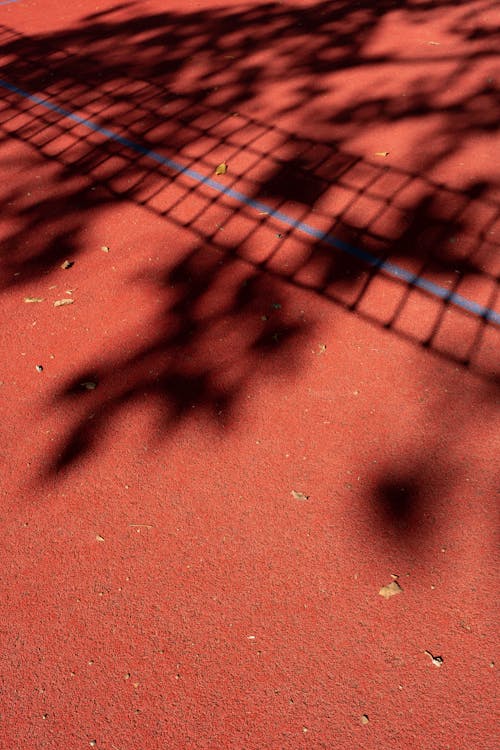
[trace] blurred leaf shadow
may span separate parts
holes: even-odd
[[[495,382],[495,370],[482,342],[490,321],[453,308],[449,298],[436,299],[406,282],[389,279],[379,265],[367,264],[360,255],[339,251],[302,231],[301,225],[312,226],[347,245],[430,279],[452,293],[468,295],[468,288],[479,289],[485,307],[498,306],[498,186],[486,179],[471,178],[465,187],[449,187],[432,175],[459,152],[465,139],[492,134],[500,117],[500,105],[492,82],[464,86],[471,67],[489,60],[496,50],[497,30],[481,26],[466,2],[321,2],[306,7],[274,2],[207,9],[138,14],[137,5],[128,2],[88,16],[76,27],[27,36],[1,26],[1,77],[26,91],[50,97],[61,109],[48,109],[4,89],[0,105],[0,150],[17,138],[53,165],[51,196],[32,196],[27,189],[36,160],[23,166],[27,181],[5,189],[4,210],[10,222],[0,240],[3,288],[41,278],[65,258],[83,253],[85,224],[93,214],[126,199],[190,233],[192,241],[175,263],[167,262],[151,282],[164,299],[154,330],[131,354],[117,349],[106,352],[99,367],[80,370],[54,398],[54,406],[75,403],[75,424],[49,463],[48,474],[65,470],[94,447],[105,424],[141,394],[157,395],[159,429],[166,430],[201,409],[213,424],[231,425],[250,377],[264,377],[278,367],[293,374],[296,353],[314,330],[314,320],[306,323],[287,309],[295,288],[309,290],[404,338]],[[421,24],[436,7],[450,14],[447,31],[461,39],[461,53],[435,52],[432,75],[422,80],[418,67],[428,64],[427,52],[373,52],[370,45],[394,11],[406,14],[408,24]],[[369,129],[416,122],[422,126],[420,169],[410,172],[349,150],[352,137]],[[152,150],[208,176],[223,158],[231,164],[225,185],[269,206],[265,216],[194,183],[165,163],[147,158]],[[380,504],[401,528],[410,528],[424,493],[418,476],[408,481],[380,481]],[[394,65],[416,72],[408,82],[405,96],[396,98],[369,86],[353,95],[338,76],[354,76],[363,68],[389,78]],[[135,150],[67,118],[63,110],[78,112],[141,147]],[[457,340],[446,331],[450,314],[456,317],[465,332]],[[441,117],[432,146],[424,148],[427,125]],[[217,210],[232,213],[223,233],[216,225]],[[263,107],[275,111],[276,125],[259,115]],[[272,217],[273,209],[291,218],[287,227]],[[424,296],[428,310],[424,319],[414,313]],[[98,381],[98,388],[88,394],[80,383]],[[0,165],[8,170],[8,155]],[[286,125],[293,118],[295,133]]]

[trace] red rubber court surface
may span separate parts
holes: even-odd
[[[343,2],[73,2],[23,0],[0,4],[0,266],[2,325],[0,336],[2,583],[0,730],[5,748],[265,750],[494,750],[496,719],[498,427],[500,222],[498,8],[489,1]]]

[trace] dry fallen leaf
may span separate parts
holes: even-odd
[[[227,170],[227,163],[223,162],[217,166],[215,170],[215,174],[218,175],[222,175],[226,174]]]
[[[63,269],[67,269],[71,268],[74,264],[74,261],[65,260],[61,265],[62,270]]]
[[[381,151],[379,152],[375,152],[375,156],[385,157],[389,155],[389,152],[387,151]]]
[[[297,500],[308,500],[310,496],[298,491],[292,490],[291,495]]]
[[[369,722],[369,718],[367,714],[363,714],[361,717],[361,724],[364,725],[368,724]]]
[[[423,652],[430,657],[434,666],[439,667],[443,666],[442,665],[444,660],[441,656],[434,656],[430,651],[426,650]]]
[[[327,346],[324,344],[320,344],[318,353],[320,354],[326,352]]]
[[[68,298],[64,298],[66,299],[61,299],[54,302],[54,306],[56,307],[61,306],[72,304],[75,300]]]
[[[101,249],[103,252],[108,253],[109,253],[110,249],[108,246],[102,246]]]
[[[97,383],[93,381],[85,381],[81,383],[80,384],[81,387],[87,390],[93,390],[97,387]]]
[[[96,541],[102,542],[106,541],[103,539],[105,538],[100,535],[96,535]]]
[[[379,595],[380,595],[387,599],[402,592],[402,588],[394,579],[390,584],[382,587],[379,591]]]
[[[27,297],[23,299],[25,303],[38,303],[43,301],[44,299],[45,298],[35,297]]]

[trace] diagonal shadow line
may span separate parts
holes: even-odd
[[[206,243],[208,237],[216,247],[220,249],[221,253],[227,258],[236,257],[240,257],[253,268],[266,273],[269,276],[281,280],[286,279],[289,283],[294,285],[298,288],[303,288],[339,303],[343,306],[355,311],[360,316],[370,320],[380,327],[381,321],[379,317],[371,316],[366,314],[366,309],[360,307],[363,300],[366,296],[372,283],[376,282],[379,276],[381,277],[380,270],[380,258],[370,252],[369,254],[376,259],[375,265],[370,266],[359,291],[353,302],[347,305],[342,298],[336,299],[329,284],[320,282],[308,283],[295,276],[276,270],[276,265],[271,266],[270,261],[275,260],[279,253],[281,243],[275,244],[272,254],[268,254],[266,261],[261,263],[249,261],[245,251],[245,242],[249,237],[254,236],[257,229],[252,228],[248,233],[244,240],[235,242],[234,247],[228,248],[227,244],[218,241],[217,237],[213,232],[210,236],[207,232],[200,231],[199,227],[193,225],[201,215],[204,209],[200,209],[195,217],[182,221],[178,216],[172,215],[176,207],[182,204],[183,201],[196,193],[197,187],[203,188],[207,187],[207,179],[205,175],[202,175],[202,181],[200,181],[199,186],[192,186],[188,188],[183,183],[183,177],[187,175],[186,165],[183,154],[183,162],[177,176],[179,179],[177,185],[181,184],[183,190],[185,190],[184,196],[180,197],[173,205],[165,209],[160,209],[147,204],[147,199],[143,202],[138,200],[132,195],[131,199],[147,208],[155,215],[163,216],[179,226],[187,227]],[[119,141],[115,141],[107,146],[100,144],[98,149],[103,155],[97,164],[94,158],[94,153],[86,160],[82,156],[82,162],[73,168],[75,174],[81,174],[81,170],[87,173],[95,183],[101,184],[111,196],[117,197],[121,200],[130,195],[130,191],[122,190],[121,191],[113,189],[113,179],[119,174],[115,171],[106,179],[99,180],[93,172],[93,170],[102,165],[105,167],[108,160],[112,160],[113,155],[121,154],[120,149],[126,149],[130,150],[127,144],[130,135],[135,129],[135,124],[140,121],[139,113],[142,102],[137,106],[138,102],[131,98],[129,109],[127,110],[128,118],[128,122],[126,128],[124,124],[123,129],[114,131],[124,139],[125,143]],[[434,329],[428,341],[423,342],[419,339],[401,333],[396,327],[399,316],[405,305],[405,300],[409,298],[411,293],[416,290],[432,298],[432,293],[424,289],[419,289],[404,279],[397,279],[399,287],[404,289],[404,295],[400,297],[400,303],[391,317],[383,326],[388,328],[395,333],[411,340],[416,340],[418,344],[430,346],[433,352],[442,357],[443,352],[439,350],[434,343],[435,335],[441,327],[441,322],[444,318],[444,314],[450,309],[450,302],[449,295],[456,293],[457,289],[458,279],[455,277],[452,289],[444,289],[445,295],[439,299],[441,304],[439,309],[440,313],[435,323]],[[254,192],[257,197],[262,196],[262,202],[252,198],[258,206],[263,205],[270,206],[275,215],[268,216],[271,212],[267,210],[268,217],[261,223],[267,223],[276,222],[276,217],[281,213],[291,219],[293,223],[287,231],[285,238],[292,237],[296,234],[302,223],[306,223],[306,217],[312,213],[305,210],[299,217],[290,215],[286,210],[287,204],[283,197],[287,195],[286,191],[282,196],[279,192],[270,193],[275,197],[279,197],[278,205],[272,204],[263,201],[265,196],[264,191],[260,191],[259,185]],[[371,219],[368,226],[361,227],[344,223],[348,230],[346,239],[340,236],[341,240],[351,247],[356,247],[356,244],[352,242],[353,235],[358,243],[358,237],[364,237],[369,240],[374,239],[385,240],[385,249],[392,248],[397,244],[397,240],[393,241],[391,237],[386,238],[376,234],[374,225],[372,226],[374,219]],[[377,178],[373,178],[372,181],[364,179],[363,186],[350,191],[353,197],[349,205],[352,207],[357,201],[360,196],[372,194],[377,185]],[[338,225],[330,221],[327,230],[323,230],[320,237],[313,238],[316,244],[310,248],[310,255],[313,255],[317,249],[323,245],[322,237],[330,235],[334,236],[332,228]],[[489,320],[480,317],[477,321],[479,325],[475,342],[476,345],[486,327],[494,328]],[[462,271],[461,277],[464,275],[481,275],[481,264],[475,264],[465,265],[466,271]],[[106,116],[107,118],[105,127],[114,128],[114,120],[111,113],[105,105],[99,113],[100,118]],[[215,196],[208,201],[207,206],[215,205],[220,199],[221,205],[228,196],[213,189]],[[150,140],[148,137],[149,131],[144,131],[141,124],[139,130],[139,134],[134,142],[140,145]],[[236,208],[232,207],[233,215],[245,216],[249,213],[248,209],[255,210],[252,206],[240,207]],[[131,398],[134,390],[122,391],[117,387],[118,396],[116,400]],[[48,156],[38,144],[34,145],[45,158],[53,158],[58,164],[65,163],[56,157]],[[189,116],[192,103],[187,96],[188,101],[185,105],[184,110],[187,122],[189,122]],[[192,169],[198,174],[203,174],[196,168],[197,162],[194,157],[192,160],[188,161],[189,165],[188,169]],[[457,358],[451,355],[445,354],[445,358],[470,366],[466,360]],[[165,178],[165,174],[166,170],[162,170],[162,163],[155,166],[155,173]],[[179,374],[175,367],[169,372],[170,382]],[[138,85],[142,86],[141,92],[141,96],[146,95],[147,85],[142,83],[135,82],[136,87]],[[383,256],[383,262],[390,262],[390,252],[386,252]],[[499,282],[493,275],[484,273],[484,277],[496,282]],[[191,320],[188,309],[184,306],[181,311],[185,312],[188,322]],[[144,155],[149,156],[140,151],[136,153],[138,163]],[[439,221],[443,221],[447,218],[444,211],[441,216],[434,217]],[[107,94],[110,94],[110,85],[114,86],[116,82],[108,80]],[[422,273],[421,269],[415,272],[409,278],[419,277]],[[231,189],[238,193],[236,187],[237,181],[231,181]],[[386,100],[382,100],[381,105],[381,112],[385,113]],[[148,349],[139,351],[139,359],[148,353]],[[194,381],[194,385],[203,388],[204,384],[202,377],[201,382]],[[188,265],[195,251],[194,250],[187,255],[187,261]],[[158,112],[152,112],[152,119],[158,121]],[[383,197],[381,199],[387,205],[391,205],[391,200]],[[471,311],[461,311],[459,310],[460,314],[471,316]],[[250,150],[248,142],[245,147],[241,146],[240,151]],[[59,403],[67,394],[59,393]],[[167,178],[172,185],[174,181],[171,176],[167,174]],[[489,298],[492,299],[496,296],[496,287]],[[426,214],[424,210],[423,217],[432,216],[432,211]],[[364,246],[371,249],[374,245],[369,242]],[[68,132],[68,127],[63,127],[60,132]],[[358,122],[363,123],[363,114],[362,112]],[[269,189],[269,184],[274,181],[271,179],[264,187]],[[75,128],[81,127],[81,123],[75,122]],[[350,167],[346,166],[344,171],[348,174]],[[422,260],[415,251],[415,259]],[[113,97],[110,95],[111,108],[113,104]],[[364,60],[371,65],[374,60]],[[127,92],[120,92],[120,96],[124,95],[127,96]],[[425,259],[422,269],[426,267],[427,260]],[[353,258],[357,260],[365,262],[363,258]],[[54,136],[53,142],[57,143],[57,136]],[[158,346],[161,351],[162,342],[159,342]],[[61,113],[53,110],[52,115]],[[413,259],[410,251],[407,257]],[[111,381],[114,377],[108,371]],[[177,110],[175,117],[180,120]],[[99,97],[94,97],[95,101],[99,102]],[[79,109],[85,111],[85,107],[80,106]],[[152,144],[152,151],[155,148],[153,139]],[[278,164],[278,160],[274,159],[274,165]],[[248,196],[248,191],[240,194]],[[85,88],[83,84],[79,84],[80,88]],[[414,177],[408,177],[409,183]],[[168,386],[169,381],[168,377],[165,380]],[[377,216],[380,216],[381,209],[379,209]],[[26,144],[30,142],[29,139],[25,139]],[[195,279],[195,296],[196,294],[196,277]],[[132,123],[132,118],[135,112],[135,118]],[[426,179],[427,184],[431,184],[429,180]],[[436,186],[439,191],[442,186]],[[71,90],[67,96],[71,97]],[[92,95],[87,89],[86,93]],[[40,105],[33,102],[36,107]],[[43,39],[39,42],[42,46]],[[154,94],[149,100],[154,99]],[[436,105],[431,102],[431,107]],[[69,169],[65,164],[64,169]],[[250,191],[250,196],[255,194]],[[74,56],[78,61],[78,55]],[[61,76],[61,70],[57,71]],[[202,156],[206,159],[206,153]],[[200,265],[203,267],[203,259]],[[128,360],[124,361],[127,366]],[[131,161],[129,155],[127,160]],[[79,193],[77,198],[83,194]],[[450,266],[444,264],[445,268]],[[280,163],[285,164],[286,160]],[[269,132],[269,127],[265,127]],[[14,133],[13,137],[18,137]],[[182,143],[182,138],[178,142]],[[168,167],[168,163],[163,165]],[[314,201],[312,203],[308,205],[314,205]],[[209,284],[211,278],[209,274]],[[140,386],[142,381],[138,381]],[[69,75],[75,75],[70,72]],[[198,163],[204,160],[200,159]],[[467,194],[464,199],[467,200]],[[129,88],[128,84],[125,89]],[[194,101],[197,102],[196,96]],[[81,103],[80,98],[77,100]],[[161,188],[158,193],[162,192]],[[93,33],[91,29],[89,33]],[[32,80],[29,76],[28,80]],[[175,142],[175,138],[171,139]],[[89,146],[91,142],[89,138]],[[491,302],[491,306],[495,303]],[[167,346],[171,345],[167,342]],[[54,93],[57,95],[58,91]],[[62,79],[65,80],[63,75]],[[351,268],[347,271],[350,272]]]
[[[342,309],[355,313],[358,317],[374,327],[389,330],[392,334],[405,341],[423,348],[434,357],[463,366],[482,379],[500,383],[500,378],[485,372],[473,363],[471,353],[473,348],[478,346],[481,338],[481,328],[477,332],[467,358],[456,357],[451,353],[432,346],[432,340],[440,326],[440,321],[446,310],[445,306],[441,308],[441,312],[434,325],[431,333],[427,339],[423,341],[419,338],[394,326],[398,311],[404,306],[404,302],[412,287],[405,284],[406,292],[390,322],[382,324],[379,318],[364,310],[360,310],[358,306],[371,282],[376,277],[377,267],[372,267],[363,282],[353,302],[347,302],[326,288],[317,288],[273,269],[267,265],[267,261],[260,263],[253,262],[239,252],[239,245],[228,250],[227,246],[217,241],[217,233],[208,234],[203,232],[190,222],[186,223],[180,222],[170,216],[170,210],[160,213],[145,201],[137,201],[141,207],[155,216],[160,215],[181,227],[186,227],[202,241],[209,242],[225,255],[237,258],[252,267],[281,282],[285,281],[292,286],[329,300]],[[113,188],[108,180],[97,178],[90,169],[86,174],[93,184],[97,185],[113,199],[121,201],[125,198],[130,199],[127,195]],[[64,163],[64,170],[79,177],[83,172],[72,164]],[[496,288],[491,294],[490,303],[491,307],[498,299],[500,294]],[[45,159],[62,164],[56,156],[43,154]],[[9,137],[30,144],[23,138],[7,131]],[[482,319],[482,328],[488,325],[488,320]],[[217,202],[217,195],[212,198],[211,204]],[[260,223],[252,230],[256,232]],[[188,193],[196,189],[194,185]],[[245,241],[251,236],[246,234]],[[178,202],[185,201],[181,197]]]
[[[32,94],[7,81],[0,79],[0,86],[8,91],[73,121],[100,135],[158,163],[169,168],[179,175],[187,176],[201,186],[207,186],[222,196],[226,196],[260,213],[266,213],[283,224],[301,232],[318,241],[350,255],[379,271],[404,282],[410,287],[414,287],[500,327],[500,313],[486,307],[455,292],[372,254],[341,239],[327,232],[322,231],[305,222],[299,221],[263,202],[252,198],[206,175],[173,159],[162,155],[156,151],[95,122],[87,117],[83,117],[54,103],[47,98]]]

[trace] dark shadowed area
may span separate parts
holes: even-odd
[[[75,424],[49,460],[49,473],[66,469],[95,445],[103,428],[144,393],[157,397],[159,421],[164,432],[199,406],[216,425],[221,413],[229,426],[250,378],[278,369],[294,371],[294,356],[316,324],[288,306],[295,289],[308,290],[476,374],[487,404],[496,394],[495,352],[488,337],[496,324],[484,315],[473,315],[402,280],[391,279],[377,263],[365,263],[362,254],[388,262],[498,312],[500,187],[488,167],[488,148],[500,120],[499,82],[492,69],[499,42],[498,28],[488,22],[489,2],[361,2],[319,2],[304,7],[285,2],[141,14],[140,5],[125,3],[89,16],[72,28],[27,36],[3,25],[0,36],[2,80],[43,98],[139,145],[134,149],[67,117],[61,109],[49,109],[3,87],[0,105],[0,166],[8,167],[7,145],[14,138],[34,148],[33,162],[21,165],[29,183],[40,155],[53,164],[51,194],[36,195],[4,185],[2,212],[7,219],[0,243],[1,282],[4,289],[43,278],[68,257],[75,261],[86,250],[85,227],[96,213],[130,200],[183,234],[178,246],[163,251],[159,271],[138,273],[132,283],[150,285],[160,307],[153,328],[145,320],[142,341],[104,349],[98,363],[76,373],[54,396],[53,409],[74,407]],[[414,474],[380,476],[375,501],[400,531],[408,532],[425,504],[433,474],[414,446]],[[341,251],[291,225],[198,182],[151,157],[150,150],[210,178],[221,161],[229,166],[218,182],[337,239],[356,252]],[[384,36],[395,13],[418,42],[405,51]],[[439,12],[443,18],[441,42],[425,38],[425,20]],[[456,177],[456,164],[474,143],[479,165]],[[446,39],[453,39],[460,52],[448,53]],[[98,384],[90,394],[82,385],[85,381]],[[404,156],[391,165],[393,150]]]

